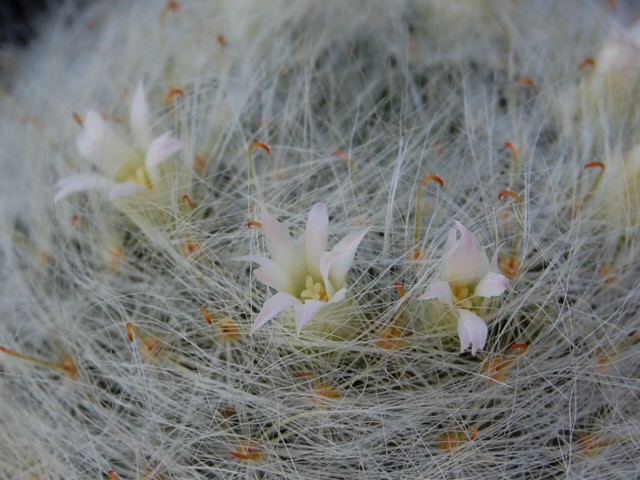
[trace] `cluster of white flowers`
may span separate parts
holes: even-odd
[[[0,50],[0,64],[17,65],[10,76],[0,71],[0,160],[5,170],[1,218],[0,387],[0,478],[210,479],[225,478],[634,478],[639,470],[640,420],[637,409],[640,334],[637,329],[640,184],[640,68],[638,10],[630,1],[504,2],[497,0],[307,1],[145,0],[138,2],[99,2],[53,19],[30,51]],[[80,115],[71,113],[98,104],[103,106]]]

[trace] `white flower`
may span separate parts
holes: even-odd
[[[578,116],[585,116],[597,119],[601,116],[601,109],[608,114],[607,121],[615,121],[619,120],[625,122],[628,115],[633,115],[640,91],[639,87],[640,77],[640,21],[626,28],[620,25],[613,25],[608,38],[593,62],[593,69],[580,83],[578,91],[580,95],[578,107]]]
[[[149,107],[146,100],[144,87],[141,82],[137,87],[133,97],[130,109],[130,124],[132,143],[128,141],[117,128],[95,111],[91,110],[87,112],[83,121],[83,129],[76,139],[76,144],[79,154],[94,165],[101,173],[82,173],[61,179],[56,185],[57,191],[54,198],[54,203],[73,193],[91,190],[107,192],[109,199],[113,200],[131,195],[137,192],[154,191],[158,184],[160,177],[159,167],[184,146],[168,132],[150,140]]]
[[[291,307],[295,308],[295,321],[298,334],[301,330],[316,314],[329,305],[337,303],[345,299],[346,293],[345,279],[354,259],[355,251],[369,229],[360,230],[346,237],[330,251],[326,251],[328,240],[328,217],[327,206],[323,203],[316,203],[310,211],[304,235],[295,241],[291,237],[287,229],[266,211],[262,212],[261,218],[266,246],[271,258],[258,255],[250,255],[233,258],[237,261],[251,261],[261,266],[254,272],[257,279],[264,284],[277,290],[276,294],[266,301],[252,328],[252,333],[281,312]]]
[[[438,275],[438,280],[429,286],[426,293],[420,298],[424,300],[437,299],[453,308],[458,317],[458,333],[461,343],[461,353],[471,345],[472,356],[485,345],[488,331],[486,324],[481,318],[471,311],[479,306],[483,297],[492,297],[501,295],[509,286],[508,278],[498,272],[496,254],[490,262],[474,235],[458,221],[450,232],[445,247],[445,251],[442,269]]]
[[[630,232],[635,231],[640,223],[640,144],[636,144],[622,156],[613,155],[605,161],[606,168],[603,177],[601,198],[602,202],[598,207],[598,212],[611,224],[628,228]]]

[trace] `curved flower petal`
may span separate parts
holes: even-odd
[[[334,304],[343,301],[346,297],[346,293],[347,289],[344,287],[334,293],[329,299],[328,303],[330,304]]]
[[[109,199],[113,201],[119,199],[129,196],[137,192],[147,190],[147,188],[137,183],[131,182],[124,182],[113,185],[109,190]]]
[[[145,90],[142,80],[137,86],[133,96],[130,108],[130,127],[134,138],[137,143],[136,146],[145,151],[150,146],[150,135],[149,106],[147,102]]]
[[[157,184],[159,177],[158,166],[172,157],[177,152],[183,148],[183,143],[171,136],[170,132],[165,132],[165,133],[157,137],[150,143],[146,153],[145,162],[145,167],[151,181],[153,185]]]
[[[346,276],[353,263],[355,252],[364,237],[368,233],[369,228],[356,232],[346,237],[340,242],[329,252],[324,253],[320,259],[320,270],[327,293],[330,297],[334,295],[334,289],[342,288],[345,282]]]
[[[454,226],[450,232],[446,243],[443,264],[439,278],[446,281],[463,284],[475,283],[485,276],[489,269],[489,261],[486,254],[480,246],[474,234],[464,227],[460,222],[456,221]]]
[[[439,281],[431,284],[427,289],[426,293],[419,299],[424,300],[437,299],[442,302],[448,304],[453,305],[453,293],[450,286],[448,282]]]
[[[302,328],[313,319],[314,316],[328,305],[328,303],[316,300],[307,300],[304,304],[295,306],[295,317],[296,329],[298,336]]]
[[[292,283],[291,279],[285,270],[279,265],[271,259],[258,255],[246,255],[232,258],[233,261],[247,261],[256,263],[262,267],[254,271],[255,277],[261,282],[279,291],[293,294],[297,292],[292,292]]]
[[[73,193],[93,190],[102,191],[106,191],[113,186],[113,182],[105,177],[97,174],[89,173],[87,174],[79,174],[61,179],[56,185],[57,191],[54,197],[54,203],[56,203],[60,200]]]
[[[470,345],[472,355],[475,356],[478,350],[484,347],[488,333],[488,329],[484,321],[479,317],[470,311],[463,309],[455,309],[459,317],[458,322],[458,334],[461,344],[461,352],[464,352]]]
[[[308,273],[315,277],[321,276],[319,268],[320,260],[321,256],[326,252],[329,232],[327,206],[323,203],[317,203],[312,208],[309,214],[304,237],[305,249],[306,268]]]
[[[509,286],[509,281],[504,275],[494,272],[489,272],[483,277],[477,285],[474,291],[474,296],[483,297],[493,297],[501,295]]]
[[[267,249],[274,261],[287,271],[292,270],[296,263],[300,261],[296,254],[297,250],[287,228],[270,215],[268,211],[264,209],[261,215],[264,237]],[[297,265],[296,270],[305,267],[302,265]]]
[[[251,333],[253,333],[261,327],[267,322],[286,309],[301,304],[300,300],[287,293],[280,292],[267,300],[255,321],[251,329]]]
[[[76,144],[78,151],[82,157],[92,162],[104,172],[108,177],[120,180],[116,176],[120,169],[128,163],[131,162],[131,158],[135,156],[135,151],[117,130],[111,125],[97,112],[90,110],[85,116],[83,123],[83,129],[78,135],[76,139]]]

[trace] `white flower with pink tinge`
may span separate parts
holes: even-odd
[[[289,308],[294,307],[297,333],[321,311],[329,305],[338,303],[346,298],[346,276],[353,262],[356,250],[369,229],[364,229],[347,236],[328,252],[327,248],[329,231],[327,206],[323,203],[316,203],[310,211],[304,235],[294,241],[285,226],[280,223],[265,210],[261,213],[261,220],[266,246],[271,258],[259,255],[250,255],[233,258],[233,260],[254,262],[261,266],[254,273],[257,280],[279,292],[266,301],[252,327],[252,333],[280,313]]]
[[[146,98],[144,86],[141,82],[137,87],[133,97],[130,109],[130,126],[133,142],[129,142],[116,126],[102,117],[98,112],[89,109],[82,122],[82,132],[77,136],[76,143],[79,154],[94,165],[101,173],[81,173],[61,179],[56,185],[57,191],[54,198],[54,203],[73,193],[95,190],[107,193],[110,200],[122,198],[138,192],[155,191],[160,179],[159,166],[168,160],[183,147],[183,143],[174,138],[167,132],[155,138],[150,138],[151,127],[149,117],[149,108]]]
[[[487,338],[488,330],[484,321],[470,310],[479,306],[479,300],[483,298],[499,296],[509,287],[508,279],[498,271],[496,254],[490,262],[484,251],[480,246],[475,236],[458,221],[450,232],[446,243],[442,268],[438,275],[438,280],[430,285],[421,300],[436,299],[452,307],[458,317],[458,334],[461,344],[461,353],[471,345],[471,352],[474,357],[478,350],[484,347]]]

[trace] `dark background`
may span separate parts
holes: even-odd
[[[36,33],[39,21],[47,15],[51,13],[62,4],[64,0],[0,0],[0,45],[5,45],[26,46]]]

